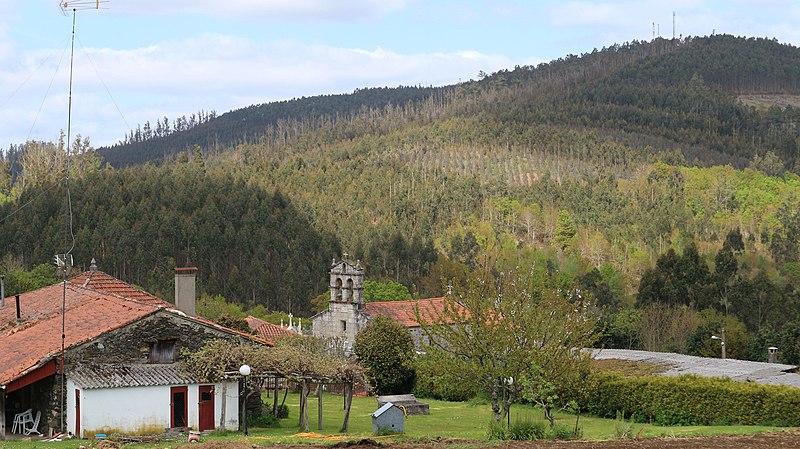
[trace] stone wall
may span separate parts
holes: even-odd
[[[356,335],[367,323],[368,317],[360,311],[359,303],[339,302],[329,302],[329,309],[320,313],[312,318],[313,330],[314,337],[329,337],[340,338],[346,341],[347,351],[351,351]]]

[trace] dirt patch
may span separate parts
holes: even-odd
[[[282,444],[267,446],[258,446],[250,443],[238,442],[213,442],[180,446],[179,449],[261,449],[265,448],[284,449],[315,449],[346,448],[357,449],[379,447],[383,449],[441,449],[457,447],[489,447],[501,449],[666,449],[726,449],[730,448],[743,449],[767,449],[800,448],[800,431],[793,430],[767,433],[758,435],[675,438],[656,438],[621,440],[598,441],[507,441],[503,443],[482,441],[442,440],[416,444],[397,444],[390,442],[379,442],[369,439],[340,442],[333,445],[302,445]]]
[[[796,108],[800,107],[800,96],[794,95],[781,95],[775,94],[771,95],[766,94],[762,95],[741,95],[737,98],[741,103],[747,106],[753,106],[758,110],[763,112],[767,110],[772,106],[777,106],[783,109],[789,106]]]
[[[337,448],[364,448],[380,446],[380,444],[374,440],[370,439],[360,439],[362,440],[344,441],[340,442],[333,445],[330,447]]]

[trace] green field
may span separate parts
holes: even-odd
[[[328,394],[323,397],[323,428],[318,429],[316,397],[309,396],[310,431],[328,438],[300,437],[298,427],[299,395],[290,393],[285,404],[289,407],[289,418],[282,420],[279,427],[267,428],[251,428],[247,439],[251,444],[264,445],[279,443],[331,443],[346,439],[374,438],[370,414],[378,408],[374,397],[354,397],[349,430],[346,435],[339,433],[343,417],[342,396]],[[430,405],[430,414],[423,416],[408,416],[405,425],[405,434],[401,436],[380,436],[380,440],[411,441],[425,441],[440,437],[476,440],[486,440],[491,411],[489,405],[426,400]],[[710,426],[662,427],[645,424],[635,424],[634,432],[643,437],[666,436],[690,436],[724,434],[754,434],[778,429],[765,426]],[[584,439],[612,439],[615,434],[615,420],[581,416],[580,423]],[[10,441],[0,442],[0,449],[30,449],[51,448],[76,449],[81,445],[87,445],[87,440],[70,440],[61,442],[48,443],[39,441]],[[528,406],[519,405],[512,407],[511,423],[519,419],[542,420],[542,411]],[[203,441],[245,441],[241,432],[225,432],[203,436]],[[153,444],[137,444],[123,447],[140,448],[170,448],[186,443],[183,436],[179,441]],[[557,425],[575,427],[575,415],[561,414],[557,421]],[[271,404],[273,399],[265,397],[265,402]]]

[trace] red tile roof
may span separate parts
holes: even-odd
[[[401,301],[369,302],[365,305],[367,314],[372,316],[381,315],[386,316],[407,327],[420,327],[416,317],[415,307],[417,307],[421,316],[432,321],[439,317],[444,317],[442,314],[449,303],[457,305],[457,303],[448,301],[446,297],[439,297],[426,299]]]
[[[249,327],[258,335],[265,340],[269,341],[273,341],[280,338],[288,336],[293,336],[302,335],[297,332],[252,316],[245,317]]]
[[[114,294],[132,300],[167,307],[174,307],[174,305],[141,290],[140,290],[101,271],[88,271],[67,280],[68,282],[88,288]]]
[[[11,381],[42,365],[58,354],[61,348],[61,306],[64,292],[62,283],[19,295],[23,322],[10,327],[4,327],[0,332],[0,385],[6,385]],[[162,309],[152,305],[135,302],[68,284],[66,290],[65,337],[66,348],[88,341],[109,331],[130,324]],[[3,324],[15,324],[15,321],[7,319],[8,315],[15,316],[15,307],[7,303],[5,309],[0,310]]]
[[[61,347],[62,304],[66,311],[64,318],[65,330],[65,347],[69,348],[91,340],[107,332],[117,329],[161,311],[178,315],[201,324],[267,344],[272,344],[255,336],[233,330],[199,317],[189,317],[179,311],[171,309],[172,305],[101,272],[86,273],[69,280],[66,284],[60,283],[19,295],[21,322],[16,322],[15,297],[8,297],[4,308],[0,308],[0,386],[4,386],[50,361],[60,353]]]

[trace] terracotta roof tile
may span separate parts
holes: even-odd
[[[174,307],[174,305],[132,286],[101,271],[88,271],[67,280],[68,282],[88,288],[117,295],[127,299],[150,304],[167,307]]]
[[[91,273],[87,272],[63,283],[56,284],[19,295],[21,322],[16,323],[16,307],[14,297],[6,298],[6,306],[0,309],[0,387],[5,385],[46,363],[58,355],[61,349],[62,304],[66,311],[64,319],[65,329],[65,347],[69,348],[93,339],[105,333],[122,327],[160,311],[185,317],[201,324],[267,344],[272,344],[258,337],[230,329],[199,317],[189,317],[180,311],[171,309],[172,305],[101,272]]]
[[[266,340],[275,340],[284,337],[302,335],[297,332],[280,326],[272,323],[265,322],[265,323],[256,328],[255,330],[257,334]]]
[[[441,315],[448,303],[445,297],[402,301],[368,302],[365,306],[367,314],[372,316],[381,315],[386,316],[407,327],[418,327],[421,325],[416,320],[415,306],[418,307],[420,314],[424,317],[430,317],[432,319]]]
[[[20,295],[20,302],[25,305],[28,313],[23,313],[24,322],[0,331],[0,385],[4,385],[45,363],[60,352],[62,319],[59,299],[63,299],[63,285],[56,285]],[[67,307],[65,315],[65,346],[69,348],[145,317],[161,309],[154,306],[125,300],[71,285],[67,285]],[[58,305],[55,307],[45,307],[40,311],[34,311],[32,304]]]

